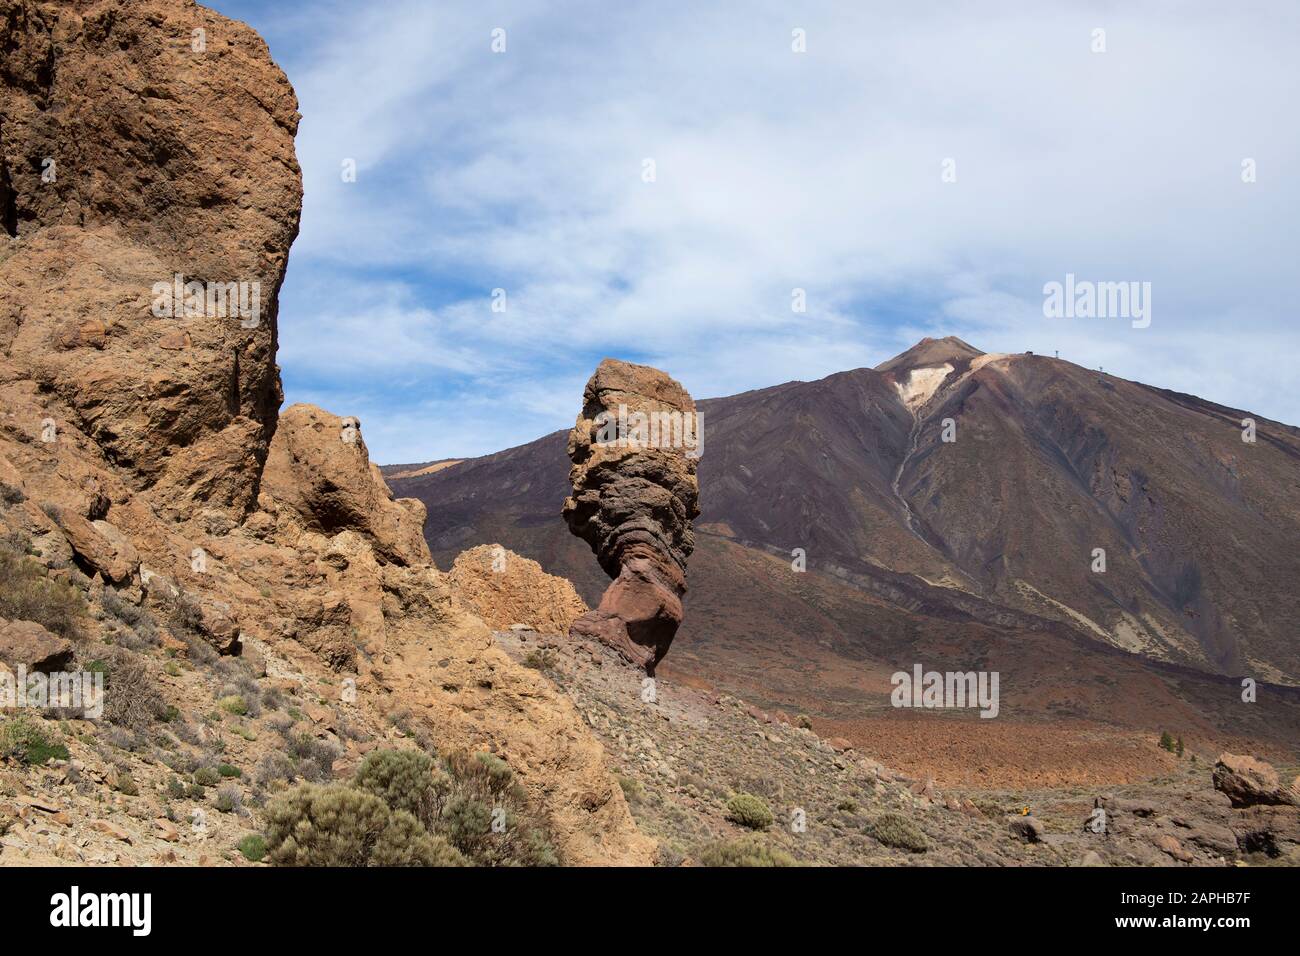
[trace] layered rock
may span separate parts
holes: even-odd
[[[564,502],[563,515],[571,531],[591,546],[603,570],[614,579],[597,608],[573,622],[572,635],[600,640],[651,674],[667,652],[683,616],[687,560],[695,547],[691,521],[699,515],[696,467],[703,448],[701,424],[692,398],[680,384],[658,369],[605,358],[586,385],[582,411],[568,439],[573,494]]]
[[[453,596],[463,606],[469,609],[495,630],[502,630],[519,624],[542,634],[567,634],[573,622],[589,610],[570,582],[564,578],[547,574],[537,562],[515,554],[496,544],[478,546],[457,556],[449,575]]]
[[[0,380],[27,379],[39,388],[39,416],[22,424],[30,434],[80,432],[98,445],[138,490],[153,489],[158,508],[179,515],[199,503],[243,512],[251,505],[282,397],[275,357],[278,292],[299,220],[302,182],[292,143],[299,118],[294,92],[256,32],[193,3],[176,0],[73,0],[58,3],[0,0],[0,226],[9,237],[0,263]]]

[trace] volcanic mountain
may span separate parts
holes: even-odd
[[[706,449],[699,470],[701,508],[685,618],[664,671],[730,688],[773,705],[803,707],[854,730],[872,712],[898,717],[887,705],[888,675],[919,663],[937,670],[994,669],[1002,673],[1003,712],[1014,720],[1071,719],[1146,732],[1172,727],[1210,740],[1244,738],[1292,747],[1300,729],[1300,594],[1300,430],[1242,411],[1031,354],[989,354],[953,337],[925,340],[881,365],[699,402]],[[410,464],[389,477],[396,493],[427,504],[426,540],[439,563],[478,543],[494,540],[573,581],[589,604],[599,597],[604,576],[557,516],[569,486],[563,431],[522,446],[420,473]],[[1262,688],[1254,704],[1242,700],[1243,677]]]

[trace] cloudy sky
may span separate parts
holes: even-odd
[[[1294,283],[1300,250],[1298,4],[1112,3],[527,2],[412,0],[209,0],[209,5],[258,28],[297,90],[303,117],[297,143],[305,184],[304,216],[281,300],[281,360],[287,397],[360,417],[373,458],[387,463],[485,454],[572,424],[586,377],[605,354],[656,365],[677,376],[698,399],[879,363],[924,336],[956,335],[989,352],[1034,350],[1300,425],[1300,351]],[[1045,318],[1043,286],[1070,273],[1082,280],[1151,282],[1151,326],[1135,329],[1127,318]],[[805,290],[806,312],[792,309],[793,289]],[[505,51],[493,52],[495,30],[504,30]]]

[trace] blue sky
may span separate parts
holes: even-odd
[[[488,453],[572,424],[587,376],[605,354],[658,365],[703,398],[879,363],[925,335],[957,335],[986,351],[1037,351],[1300,424],[1300,342],[1293,285],[1300,244],[1300,70],[1293,61],[1300,11],[1296,4],[1101,3],[861,4],[806,2],[641,3],[214,0],[207,5],[256,27],[296,88],[303,118],[296,144],[306,187],[302,225],[282,294],[279,342],[286,397],[359,417],[374,460],[404,462]],[[1151,282],[1152,325],[1140,330],[1124,319],[1045,319],[1042,286],[1069,273],[1086,280]],[[807,312],[791,310],[792,289],[806,290]],[[492,312],[492,290],[505,289],[507,310]],[[804,30],[806,53],[792,51],[793,30]],[[491,50],[495,28],[505,29],[505,52]],[[356,182],[343,181],[343,161],[356,161]],[[1255,163],[1256,181],[1241,181],[1245,159]],[[949,158],[957,181],[942,181]]]

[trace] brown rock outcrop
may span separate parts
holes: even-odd
[[[12,668],[24,667],[31,672],[51,672],[65,669],[73,658],[73,645],[68,641],[51,633],[39,624],[29,621],[19,621],[7,622],[0,618],[0,661]]]
[[[1248,807],[1258,805],[1300,805],[1300,794],[1283,784],[1276,771],[1270,764],[1247,755],[1236,755],[1223,752],[1217,760],[1213,770],[1213,780],[1215,788],[1227,795],[1234,807]]]
[[[0,346],[15,368],[5,370],[34,382],[52,399],[31,428],[48,418],[60,434],[75,427],[128,472],[136,489],[155,488],[159,507],[177,514],[197,502],[242,510],[251,505],[282,395],[275,362],[277,299],[291,243],[298,229],[302,182],[292,143],[299,118],[293,90],[256,32],[195,4],[178,0],[0,0],[0,227],[10,237],[0,263]]]
[[[563,515],[571,531],[591,545],[603,570],[614,579],[597,608],[575,621],[570,633],[602,641],[651,673],[666,653],[684,614],[681,599],[686,590],[686,563],[695,546],[691,521],[699,515],[696,467],[703,448],[701,425],[692,398],[679,383],[657,369],[605,358],[586,385],[583,408],[568,439],[573,495],[564,502]]]
[[[357,418],[335,416],[312,405],[296,404],[282,412],[262,479],[263,494],[289,510],[302,529],[329,535],[346,530],[357,530],[384,558],[404,564],[428,563],[430,559],[422,531],[426,515],[425,506],[413,498],[395,501],[378,468],[371,463]]]
[[[454,598],[495,630],[502,630],[518,623],[542,634],[567,634],[573,622],[589,610],[568,579],[547,574],[538,563],[493,544],[480,546],[464,552],[455,559],[449,578]]]

